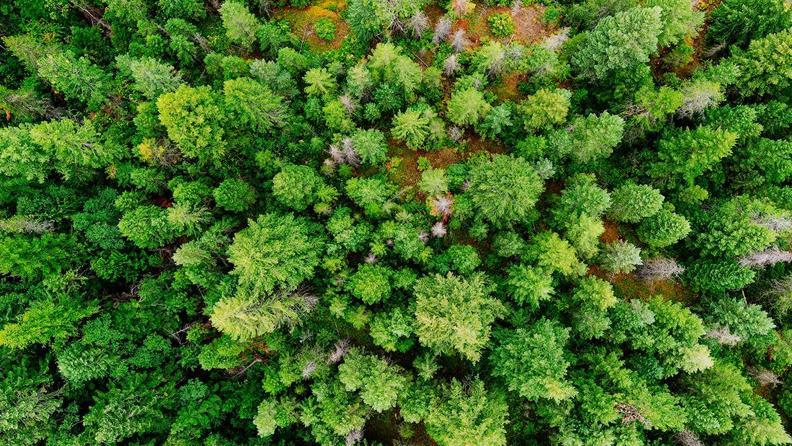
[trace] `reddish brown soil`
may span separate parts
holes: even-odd
[[[430,151],[409,149],[402,144],[394,140],[389,140],[389,156],[399,158],[400,162],[395,167],[388,163],[387,167],[393,180],[405,187],[415,186],[421,177],[421,172],[418,168],[418,158],[425,157],[433,168],[444,168],[467,158],[474,153],[485,151],[491,153],[505,153],[505,148],[496,142],[483,139],[471,132],[467,132],[464,138],[464,142],[460,143],[458,147],[451,147]]]
[[[521,98],[521,95],[518,87],[525,77],[525,75],[518,73],[513,73],[501,79],[499,83],[492,88],[492,90],[500,99],[504,101],[508,100],[515,101]]]
[[[600,241],[603,243],[611,243],[620,239],[620,235],[618,225],[614,222],[606,220],[604,223],[605,230],[600,237]]]
[[[514,41],[527,44],[536,42],[553,33],[541,20],[545,7],[541,5],[531,5],[522,7],[516,14],[508,7],[488,7],[478,4],[473,12],[456,21],[452,29],[452,34],[460,29],[464,29],[471,44],[470,48],[474,48],[489,40]],[[490,15],[499,13],[508,13],[512,16],[515,26],[515,31],[514,35],[501,39],[497,39],[491,34],[487,20]]]
[[[622,273],[618,274],[614,274],[604,270],[595,264],[589,267],[588,274],[604,279],[612,284],[616,295],[620,298],[625,300],[636,299],[645,300],[658,295],[663,296],[664,299],[686,303],[690,303],[695,297],[692,293],[677,282],[670,280],[644,281],[636,277],[634,273],[626,274]]]

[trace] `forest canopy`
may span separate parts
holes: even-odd
[[[764,446],[792,444],[792,8],[787,0],[171,0],[5,0],[0,3],[0,446],[160,445],[253,446],[321,445],[420,446]]]

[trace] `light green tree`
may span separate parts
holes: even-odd
[[[196,158],[203,163],[220,162],[226,151],[225,130],[222,122],[224,115],[221,101],[209,87],[199,87],[195,88],[182,85],[176,91],[162,95],[156,100],[161,124],[165,126],[169,136],[177,145],[183,154],[191,158]]]
[[[565,376],[570,364],[564,349],[569,337],[569,329],[564,328],[556,322],[542,319],[528,328],[521,328],[496,332],[495,337],[498,343],[490,357],[494,374],[505,381],[509,390],[530,401],[543,398],[559,402],[574,397],[577,392]]]
[[[240,45],[244,49],[249,50],[256,39],[256,32],[260,24],[258,20],[254,15],[250,13],[246,6],[240,2],[228,0],[224,2],[219,10],[226,33],[226,35],[230,42]]]
[[[491,108],[480,91],[472,88],[467,89],[453,93],[448,103],[448,119],[453,123],[460,125],[476,125]]]
[[[344,385],[347,391],[359,391],[363,402],[377,412],[382,412],[395,406],[397,401],[408,385],[410,380],[398,366],[390,365],[383,359],[374,355],[361,353],[358,349],[353,349],[344,356],[344,361],[339,367],[339,379]]]
[[[450,384],[441,386],[431,400],[428,412],[425,418],[426,432],[441,446],[503,446],[507,444],[505,426],[507,418],[507,406],[501,395],[488,392],[480,379],[476,379],[466,386],[454,379]]]
[[[530,213],[543,189],[543,183],[532,165],[522,158],[505,155],[496,155],[488,160],[479,160],[471,166],[469,174],[469,186],[466,192],[479,215],[484,219],[497,226],[504,226],[525,219]]]
[[[282,97],[275,94],[267,86],[248,78],[239,78],[224,82],[224,99],[225,107],[230,116],[231,122],[235,127],[252,128],[260,132],[269,132],[285,124],[287,116],[287,110]]]
[[[489,296],[490,288],[484,281],[483,275],[475,275],[465,280],[450,273],[445,276],[437,275],[418,279],[413,290],[416,297],[416,332],[421,344],[444,354],[459,353],[468,359],[475,362],[480,359],[482,350],[490,335],[491,325],[504,311],[503,305],[497,300]]]
[[[553,90],[541,89],[520,103],[519,110],[523,118],[523,124],[527,132],[544,129],[563,123],[566,119],[569,110],[571,93],[568,90],[560,89]]]
[[[303,219],[297,218],[290,214],[282,215],[269,213],[260,216],[255,220],[248,220],[248,227],[237,233],[228,251],[229,261],[235,266],[231,273],[238,276],[240,285],[250,290],[254,294],[271,292],[276,286],[295,287],[311,276],[320,259],[321,252],[324,242],[314,225]]]
[[[637,7],[618,12],[599,21],[593,30],[585,33],[576,42],[571,58],[572,65],[584,76],[599,79],[603,79],[616,72],[632,69],[649,61],[649,56],[656,52],[659,37],[663,31],[662,9],[656,6],[651,8]]]

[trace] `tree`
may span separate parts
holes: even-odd
[[[108,390],[98,393],[96,400],[84,418],[84,423],[96,443],[117,443],[141,433],[162,431],[166,429],[165,405],[167,401],[166,395],[173,391],[173,383],[167,383],[160,387],[162,376],[150,376],[144,373],[138,373],[130,376],[125,380],[111,386]]]
[[[51,156],[40,146],[33,141],[30,134],[30,128],[27,124],[19,127],[6,127],[0,128],[0,173],[9,177],[18,177],[28,181],[43,182],[51,167],[50,162]]]
[[[558,272],[565,276],[575,276],[582,275],[585,271],[585,265],[577,259],[575,251],[569,243],[554,232],[544,231],[535,236],[529,245],[524,255],[525,258],[534,261],[541,268],[553,272]]]
[[[302,316],[310,311],[316,303],[315,297],[286,289],[274,292],[239,292],[235,295],[223,297],[214,305],[211,315],[211,321],[213,326],[234,340],[251,340],[259,336],[271,333],[283,325],[298,322]]]
[[[387,299],[391,294],[390,276],[390,272],[387,268],[375,265],[364,264],[360,266],[356,272],[350,277],[349,284],[349,289],[354,296],[360,299],[365,303],[370,305],[375,304]]]
[[[490,357],[494,375],[503,379],[507,384],[509,390],[530,401],[542,398],[561,401],[574,397],[577,390],[564,378],[569,365],[564,348],[569,338],[569,330],[544,318],[529,327],[496,332],[494,336],[498,342]]]
[[[121,148],[111,142],[105,143],[101,139],[101,133],[91,120],[86,120],[80,125],[69,119],[64,119],[40,123],[30,128],[30,139],[41,147],[42,151],[49,154],[50,158],[54,162],[54,166],[64,177],[69,178],[76,176],[84,169],[96,169],[107,166],[120,157]]]
[[[421,83],[423,75],[421,68],[418,64],[402,53],[402,49],[395,45],[388,43],[379,43],[373,51],[369,59],[368,66],[371,72],[373,80],[377,81],[381,81],[398,88],[405,97],[409,99],[414,97],[413,94]]]
[[[582,278],[572,296],[573,310],[572,326],[580,338],[585,339],[600,338],[604,336],[611,323],[608,313],[608,309],[614,306],[617,302],[613,289],[609,282],[591,276]]]
[[[137,246],[142,249],[153,249],[161,247],[174,239],[177,233],[174,227],[168,220],[168,213],[166,209],[151,205],[144,205],[135,208],[129,212],[125,212],[119,222],[118,227],[122,235],[130,240]]]
[[[96,313],[99,309],[95,302],[85,302],[71,296],[65,296],[58,300],[47,299],[34,302],[21,314],[16,322],[4,325],[0,331],[0,345],[13,349],[22,349],[34,344],[41,344],[45,345],[54,342],[62,343],[72,336],[76,336],[80,321]]]
[[[413,334],[415,322],[413,312],[396,306],[394,309],[386,312],[380,312],[375,315],[369,326],[369,332],[375,345],[382,347],[386,351],[391,352],[395,351],[404,352],[408,351],[414,347],[415,343]]]
[[[130,60],[129,67],[134,82],[133,86],[149,100],[154,100],[164,93],[169,93],[175,91],[183,82],[180,74],[171,66],[163,63],[151,57],[147,57],[137,60]]]
[[[752,94],[758,96],[765,96],[775,92],[788,97],[792,83],[788,74],[791,68],[789,55],[792,47],[792,30],[786,29],[757,40],[752,41],[747,51],[735,57],[735,61],[740,67],[739,79],[738,83],[741,87],[741,93],[745,96]]]
[[[446,176],[445,170],[431,168],[424,171],[421,176],[421,179],[418,185],[420,190],[427,194],[429,196],[439,196],[448,192],[448,180]]]
[[[679,130],[666,134],[658,143],[657,160],[649,166],[649,174],[656,178],[667,178],[673,175],[684,179],[689,184],[709,170],[723,158],[730,154],[738,136],[730,131],[701,126],[693,130]]]
[[[745,196],[739,196],[719,204],[702,223],[702,228],[696,234],[695,243],[701,250],[703,254],[716,258],[731,257],[740,257],[767,249],[776,239],[778,229],[764,222],[774,220],[779,214],[779,210],[766,201],[758,200]]]
[[[482,137],[492,140],[496,140],[503,134],[514,125],[512,113],[513,106],[510,102],[505,102],[494,107],[486,114],[476,130]]]
[[[336,81],[332,74],[325,68],[312,68],[305,73],[304,80],[306,85],[305,92],[310,95],[321,96],[329,96],[336,90]]]
[[[421,344],[443,354],[459,353],[476,363],[481,357],[481,350],[488,341],[492,322],[501,315],[505,308],[496,299],[489,297],[490,289],[481,275],[474,275],[465,280],[449,273],[445,276],[437,275],[418,279],[413,290],[416,297],[416,332]]]
[[[273,179],[273,194],[278,201],[285,206],[297,211],[303,211],[309,206],[319,202],[331,202],[335,195],[335,189],[327,186],[322,178],[318,175],[314,169],[308,166],[292,165],[286,165],[281,170]]]
[[[219,10],[226,33],[226,36],[231,43],[240,45],[243,49],[247,50],[251,49],[252,45],[256,40],[256,32],[260,24],[255,16],[248,11],[244,4],[236,1],[228,0],[224,2]]]
[[[364,130],[360,129],[355,131],[350,138],[355,151],[359,157],[362,164],[369,166],[377,166],[384,162],[387,158],[388,147],[385,140],[385,136],[381,131],[373,129]]]
[[[690,386],[689,395],[683,400],[686,412],[699,414],[691,419],[691,427],[697,432],[705,434],[719,434],[731,431],[734,425],[734,419],[748,416],[752,410],[745,402],[745,396],[751,393],[751,387],[735,366],[718,362],[710,369],[685,379],[686,384]]]
[[[417,149],[422,147],[430,137],[432,132],[431,127],[437,118],[436,113],[429,108],[417,108],[413,107],[401,112],[394,116],[391,131],[393,137],[404,142],[410,149]]]
[[[373,355],[361,353],[358,349],[353,349],[344,356],[344,361],[339,367],[339,379],[344,385],[347,391],[359,391],[363,402],[377,412],[382,412],[395,406],[398,399],[407,387],[409,380],[397,366],[390,365],[382,358]]]
[[[332,380],[328,382],[319,382],[311,386],[312,397],[302,403],[301,421],[311,427],[313,436],[321,440],[327,445],[337,444],[345,438],[351,439],[350,444],[354,444],[359,438],[370,411],[357,394],[347,391],[344,385],[339,380]]]
[[[221,120],[223,115],[221,102],[215,93],[208,87],[199,87],[195,88],[182,85],[176,91],[162,95],[156,100],[161,124],[167,129],[168,135],[178,146],[184,155],[191,158],[195,158],[204,163],[219,162],[226,151],[225,131]]]
[[[89,110],[97,110],[108,100],[112,86],[111,77],[98,67],[90,62],[86,57],[77,58],[71,51],[62,51],[44,56],[41,60],[37,60],[38,75],[49,82],[56,89],[62,92],[67,98],[76,100],[85,103]]]
[[[759,305],[749,304],[743,300],[727,297],[719,299],[714,299],[708,302],[704,316],[704,320],[711,326],[725,327],[735,336],[752,344],[765,346],[775,337],[774,330],[776,326],[773,320]]]
[[[630,302],[619,302],[611,310],[613,327],[610,333],[614,342],[627,342],[631,347],[644,353],[642,361],[647,364],[654,364],[655,369],[653,373],[657,378],[674,376],[681,370],[691,373],[712,367],[713,363],[708,348],[698,343],[705,332],[702,320],[688,309],[677,302],[666,301],[658,295],[645,302],[634,300]]]
[[[740,420],[732,431],[731,437],[734,444],[744,443],[745,444],[771,444],[775,445],[788,444],[792,441],[792,437],[786,432],[781,418],[772,404],[760,396],[752,395],[747,398],[752,407],[751,410],[752,414]]]
[[[354,123],[351,118],[349,110],[340,99],[334,99],[326,102],[322,108],[322,112],[327,127],[337,132],[344,133],[351,132],[354,128]]]
[[[567,90],[561,89],[557,89],[552,91],[545,89],[541,89],[520,103],[519,110],[523,117],[523,124],[526,131],[532,131],[550,128],[554,125],[562,124],[566,119],[569,110],[571,93]]]
[[[721,293],[730,290],[735,290],[743,288],[753,282],[756,274],[751,270],[745,267],[740,266],[737,261],[729,260],[718,260],[702,259],[695,262],[686,269],[685,274],[686,281],[694,290],[707,291]]]
[[[515,29],[514,21],[509,13],[497,13],[489,16],[487,20],[490,31],[495,37],[501,37],[499,38],[507,37],[513,34]]]
[[[584,215],[600,218],[611,205],[611,195],[597,184],[596,177],[590,174],[578,174],[569,178],[564,189],[560,195],[553,197],[553,202],[551,213],[558,226],[568,226]]]
[[[282,97],[275,94],[266,86],[249,78],[232,79],[224,82],[224,91],[225,107],[236,127],[253,128],[262,133],[270,132],[285,125],[287,114],[287,110]]]
[[[653,248],[664,248],[672,245],[687,236],[691,231],[690,225],[686,218],[666,207],[653,215],[644,219],[637,228],[637,234],[642,241]]]
[[[697,10],[696,5],[692,5],[684,0],[650,0],[643,3],[644,7],[659,7],[661,10],[661,16],[662,30],[658,37],[658,44],[660,48],[672,46],[679,43],[686,37],[692,37],[696,35],[698,30],[704,22],[705,16],[703,12]]]
[[[663,195],[658,190],[646,185],[642,185],[630,182],[625,184],[614,190],[611,195],[612,203],[608,211],[610,217],[617,221],[636,223],[648,217],[652,217],[661,209],[664,199]]]
[[[256,416],[253,420],[253,423],[256,427],[259,437],[269,437],[273,435],[277,428],[284,428],[297,422],[296,403],[288,397],[283,397],[279,399],[271,398],[264,399],[258,406]]]
[[[203,19],[206,15],[206,10],[203,4],[197,0],[175,0],[171,1],[165,0],[158,0],[158,6],[163,14],[167,17],[172,18],[182,18],[186,20],[193,19]],[[133,11],[124,11],[128,13]],[[145,6],[143,6],[144,12],[145,10]]]
[[[472,88],[467,89],[453,93],[448,103],[448,119],[452,122],[458,125],[476,125],[487,113],[491,107],[486,101],[480,91]]]
[[[747,46],[751,41],[763,38],[770,34],[782,31],[792,26],[792,11],[788,10],[782,0],[772,0],[756,4],[743,0],[725,0],[712,12],[711,21],[707,34],[708,41],[735,44],[742,47]]]
[[[250,290],[252,294],[267,293],[272,291],[276,286],[295,287],[311,276],[319,261],[324,241],[314,225],[307,221],[289,214],[281,215],[270,213],[259,216],[256,220],[248,220],[248,227],[237,233],[228,251],[228,259],[235,266],[231,273],[238,276],[240,286]]]
[[[481,260],[476,249],[468,245],[464,245],[454,244],[441,254],[434,259],[434,269],[441,274],[445,274],[452,271],[461,275],[466,276],[472,274],[481,264]]]
[[[395,191],[396,190],[394,186],[378,178],[351,178],[346,184],[345,190],[350,199],[358,205],[363,208],[367,215],[375,218],[383,215],[385,211],[385,206]]]
[[[237,179],[227,179],[222,182],[212,193],[216,203],[221,208],[234,212],[241,212],[247,210],[254,203],[256,198],[254,189],[247,182]]]
[[[573,295],[573,300],[599,310],[605,310],[616,304],[617,300],[614,294],[613,289],[610,283],[598,278],[589,276],[582,279],[579,284]]]
[[[454,379],[450,384],[443,385],[431,400],[429,409],[425,419],[427,433],[441,446],[502,446],[506,444],[505,427],[507,412],[507,407],[501,396],[487,392],[482,381],[478,379],[466,386]]]
[[[602,255],[602,266],[609,271],[616,273],[627,273],[631,272],[642,263],[640,256],[640,249],[631,243],[621,240],[605,245]]]
[[[347,12],[347,20],[351,30],[359,41],[366,43],[374,37],[387,29],[394,20],[396,11],[393,6],[385,2],[378,0],[351,0],[348,5]]]
[[[599,21],[593,30],[585,33],[577,41],[571,56],[571,62],[583,76],[602,80],[615,72],[627,70],[649,61],[649,56],[656,52],[659,37],[663,31],[662,9],[656,6],[651,8],[637,7],[618,12],[612,16],[606,17]]]
[[[261,84],[271,89],[274,94],[287,98],[291,98],[299,94],[299,90],[296,82],[290,72],[276,62],[272,61],[266,61],[261,59],[251,62],[250,67],[250,73],[253,79],[257,80]]]
[[[568,222],[566,228],[565,237],[577,251],[578,256],[584,259],[589,259],[593,257],[598,253],[599,249],[600,236],[606,231],[603,222],[599,219],[583,213],[578,219]]]
[[[773,140],[765,138],[758,138],[746,144],[746,147],[739,149],[737,154],[740,158],[740,171],[762,172],[761,178],[766,181],[772,183],[782,183],[792,177],[792,142],[783,140]]]
[[[521,221],[527,218],[543,189],[542,181],[531,164],[521,158],[504,155],[495,155],[490,159],[483,159],[471,164],[469,175],[469,186],[465,194],[468,195],[479,216],[497,226],[502,226]]]
[[[663,86],[656,90],[652,87],[646,86],[638,90],[635,95],[635,103],[633,110],[628,109],[630,113],[634,113],[634,116],[638,123],[646,128],[656,128],[659,124],[663,122],[667,115],[677,112],[685,102],[685,96],[682,92],[666,86]]]
[[[532,308],[537,309],[541,301],[549,300],[554,292],[552,277],[544,272],[542,269],[525,265],[514,265],[509,268],[507,285],[513,299],[520,304],[526,304]]]
[[[609,156],[622,139],[624,128],[624,121],[620,116],[610,115],[607,111],[598,116],[590,113],[587,117],[580,116],[573,119],[568,129],[555,131],[551,135],[556,153],[561,156],[568,156],[578,163],[585,163]]]

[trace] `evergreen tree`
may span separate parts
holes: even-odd
[[[477,362],[481,355],[481,350],[489,338],[492,322],[502,314],[504,308],[496,299],[489,297],[490,289],[479,274],[467,279],[462,279],[450,273],[444,277],[439,275],[421,278],[417,281],[414,288],[416,299],[416,333],[422,344],[444,354],[459,353],[471,361]]]
[[[311,276],[320,259],[323,241],[315,226],[306,220],[288,214],[284,215],[269,213],[248,221],[248,227],[237,233],[228,251],[228,259],[234,266],[232,273],[238,276],[240,285],[250,290],[253,294],[270,292],[278,285],[293,287],[298,285]]]

